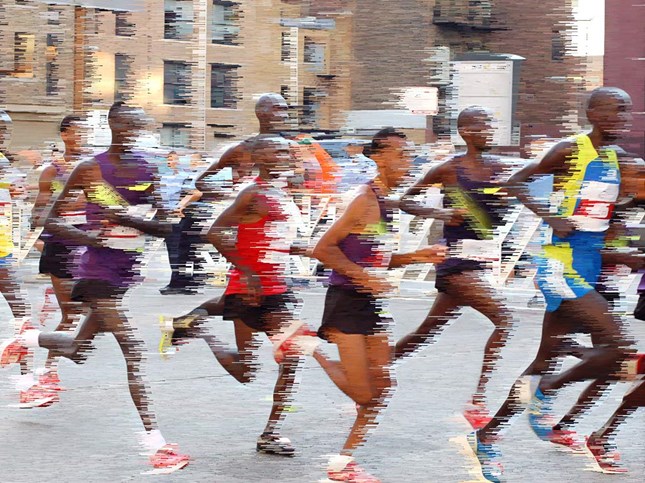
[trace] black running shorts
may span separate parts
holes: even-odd
[[[53,276],[62,279],[73,279],[72,271],[74,251],[74,247],[69,247],[61,243],[50,241],[45,241],[39,264],[39,273]]]
[[[440,292],[446,293],[448,290],[448,282],[446,278],[453,275],[465,272],[484,269],[485,265],[480,262],[472,260],[455,258],[449,258],[436,266],[436,271],[435,288]]]
[[[129,287],[125,286],[119,286],[103,280],[87,279],[81,279],[73,286],[71,297],[72,301],[81,302],[89,302],[98,300],[115,299],[122,298],[127,291]]]
[[[271,329],[271,320],[266,316],[273,314],[284,313],[284,317],[292,317],[298,303],[296,298],[290,291],[280,294],[264,296],[261,301],[260,305],[256,306],[249,305],[244,301],[242,296],[237,294],[224,295],[223,318],[229,320],[240,320],[253,330],[265,332]]]
[[[381,311],[380,302],[369,294],[359,292],[352,288],[329,286],[327,290],[321,326],[318,331],[319,337],[328,340],[328,329],[334,329],[345,334],[372,335],[376,333],[385,331],[388,320],[380,315]]]

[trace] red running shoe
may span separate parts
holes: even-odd
[[[20,391],[20,402],[18,407],[22,409],[28,409],[40,407],[47,407],[59,401],[58,392],[47,387],[45,387],[39,384],[32,385],[32,387],[25,391]]]
[[[623,474],[628,472],[627,468],[619,464],[620,458],[620,454],[608,445],[606,444],[590,444],[589,438],[587,438],[584,448],[589,455],[593,458],[596,469],[601,472],[607,474]]]
[[[473,405],[466,409],[465,408],[463,415],[464,417],[472,427],[473,429],[478,430],[486,426],[492,419],[489,414],[487,408],[483,405]]]
[[[178,451],[178,445],[174,444],[166,444],[150,457],[150,463],[154,469],[147,473],[152,474],[169,474],[182,469],[188,465],[190,460],[190,456],[179,454]]]
[[[577,454],[581,454],[585,453],[585,448],[583,442],[575,431],[561,430],[553,429],[548,439],[550,442]]]

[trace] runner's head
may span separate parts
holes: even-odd
[[[492,143],[493,131],[492,122],[493,118],[490,112],[484,108],[479,106],[470,106],[461,111],[457,121],[459,134],[465,141],[467,146],[482,151],[490,150]]]
[[[255,107],[255,112],[259,121],[261,134],[270,133],[277,133],[282,130],[286,129],[289,118],[288,110],[288,106],[284,98],[278,94],[271,93],[267,94],[263,94],[258,100]]]
[[[405,134],[391,127],[387,127],[378,132],[373,138],[369,148],[370,157],[376,164],[379,172],[379,176],[387,183],[389,187],[395,187],[403,181],[409,172],[413,160],[411,143],[409,143]]]
[[[109,111],[108,118],[109,126],[112,132],[112,145],[128,146],[132,145],[146,125],[145,113],[139,108],[127,105],[120,101],[113,104]]]
[[[81,150],[83,143],[83,131],[82,126],[83,118],[78,115],[68,115],[60,122],[60,135],[65,145],[65,148],[68,153],[76,153]]]
[[[12,127],[13,123],[11,117],[4,110],[0,110],[0,150],[7,147],[10,144],[12,131]]]
[[[632,119],[632,102],[630,97],[626,92],[621,89],[613,87],[601,87],[592,91],[587,106],[587,116],[589,121],[595,129],[607,140],[613,140],[618,138],[628,132],[631,127]]]
[[[276,178],[287,177],[293,174],[294,168],[294,160],[291,151],[289,141],[281,137],[280,136],[258,139],[254,146],[254,157],[262,175],[272,178]]]
[[[167,164],[170,169],[177,169],[179,162],[179,157],[176,151],[172,150],[174,151],[170,151],[167,155]]]

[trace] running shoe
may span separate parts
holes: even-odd
[[[555,422],[550,414],[553,403],[553,397],[544,395],[541,390],[537,388],[528,407],[528,418],[529,424],[534,433],[543,441],[550,441],[553,430],[552,429],[555,424]]]
[[[336,481],[356,483],[380,483],[380,480],[367,472],[356,463],[352,457],[336,457],[337,462],[330,462],[330,467],[328,470],[328,476],[329,480],[336,482]]]
[[[161,334],[161,336],[158,348],[160,354],[165,357],[174,353],[173,344],[174,326],[172,318],[167,318],[160,314],[159,319]]]
[[[629,470],[619,463],[620,459],[620,455],[611,444],[591,444],[589,438],[587,438],[584,448],[586,453],[593,458],[595,469],[606,474],[625,474]]]
[[[257,439],[256,451],[261,453],[278,455],[283,456],[293,456],[295,453],[295,449],[288,438],[282,437],[273,433],[264,433]]]
[[[28,348],[25,346],[19,338],[10,338],[0,345],[0,366],[5,367],[12,364],[16,364],[21,362],[28,356],[29,352]]]
[[[463,416],[468,422],[472,427],[475,431],[484,427],[492,420],[487,409],[484,405],[478,404],[473,404],[464,410]]]
[[[190,456],[179,454],[178,451],[178,445],[174,444],[166,444],[150,457],[150,464],[154,467],[148,474],[169,474],[182,469],[188,465],[190,460]]]
[[[575,431],[552,429],[548,440],[552,443],[557,445],[562,448],[577,454],[581,454],[585,452],[584,443]]]
[[[498,461],[502,454],[491,444],[485,444],[480,442],[476,432],[472,432],[467,437],[468,444],[478,462],[483,476],[485,480],[495,483],[500,483],[503,473],[503,467]]]
[[[277,363],[281,364],[285,358],[303,355],[312,355],[316,348],[321,343],[316,332],[310,330],[306,324],[299,322],[288,328],[283,333],[278,335],[273,342],[274,344],[274,358]]]
[[[16,336],[5,341],[0,346],[0,367],[5,367],[12,364],[16,364],[21,362],[29,355],[30,351],[26,346],[20,337],[25,331],[32,329],[32,328],[28,320],[22,319],[16,319],[15,322],[21,325],[16,325]]]
[[[32,387],[25,391],[20,391],[20,401],[18,407],[22,409],[28,409],[40,407],[47,407],[59,401],[59,397],[58,392],[49,388],[36,383]]]
[[[56,371],[52,369],[53,370],[47,370],[39,375],[38,381],[39,385],[50,389],[54,391],[64,391],[64,388],[60,385],[61,381]]]

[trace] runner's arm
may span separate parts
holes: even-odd
[[[504,185],[504,191],[516,198],[534,213],[546,220],[552,216],[549,210],[541,203],[531,197],[529,193],[528,183],[530,179],[536,176],[552,174],[556,176],[565,172],[568,168],[568,159],[573,155],[573,147],[570,141],[562,141],[551,148],[539,161],[535,161],[530,163],[511,176]]]
[[[92,160],[81,163],[73,170],[62,191],[47,214],[42,216],[45,217],[44,228],[49,232],[67,240],[76,245],[85,246],[94,246],[98,247],[102,246],[101,240],[96,236],[79,229],[72,225],[66,223],[60,216],[66,204],[75,201],[74,191],[85,190],[96,175],[92,173],[98,169],[96,161]]]
[[[166,221],[162,213],[157,209],[153,218],[149,220],[139,217],[128,215],[121,210],[113,211],[115,212],[106,211],[106,219],[123,226],[133,228],[143,233],[156,237],[164,238],[172,233],[172,224]],[[154,200],[156,196],[155,189],[155,183],[152,183],[149,188],[150,192],[149,197]]]
[[[445,257],[447,253],[447,246],[437,244],[408,253],[393,254],[388,268],[398,268],[407,265],[425,263],[440,263]]]
[[[203,193],[203,192],[208,190],[208,184],[206,181],[207,178],[216,174],[221,170],[227,167],[233,168],[236,164],[240,164],[249,154],[243,142],[230,148],[216,161],[211,164],[195,181],[195,186],[198,191]]]
[[[47,207],[51,201],[53,195],[52,190],[52,183],[56,175],[56,168],[50,165],[43,170],[39,179],[38,187],[39,191],[35,201],[31,216],[31,222],[32,228],[43,226],[45,219]]]
[[[406,192],[400,200],[399,207],[402,211],[419,217],[436,219],[448,222],[453,222],[458,215],[460,210],[430,207],[424,206],[416,200],[414,198],[422,193],[434,185],[443,184],[450,168],[447,161],[431,169],[418,181],[410,188]]]

